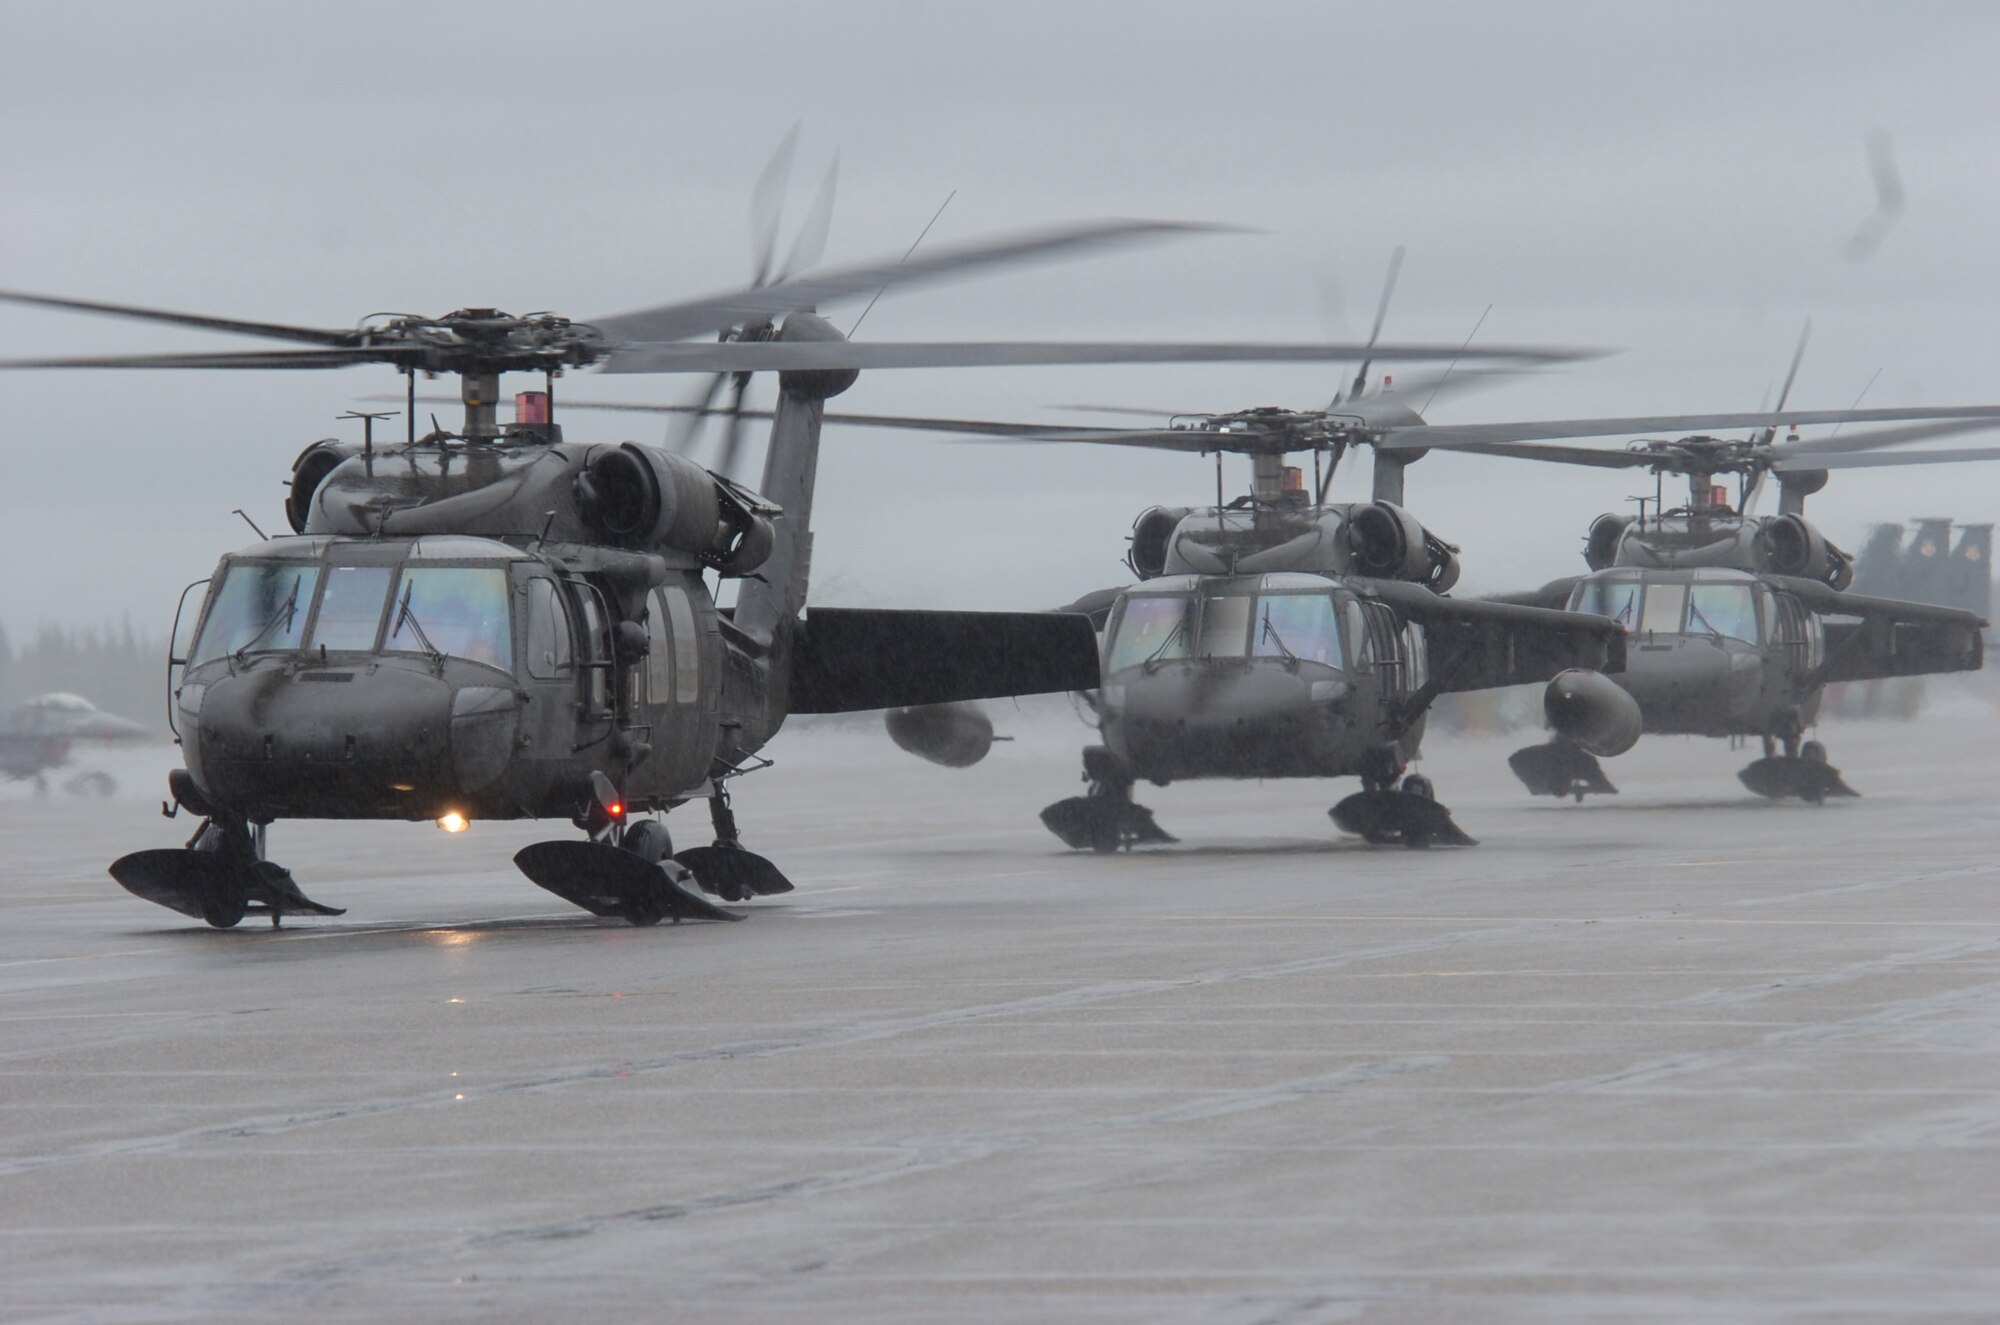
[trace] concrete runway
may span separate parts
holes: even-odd
[[[163,752],[126,757],[127,791],[110,803],[1,794],[0,1317],[10,1321],[460,1320],[1393,1322],[1622,1319],[1759,1321],[2000,1320],[2000,720],[1965,697],[1916,724],[1846,722],[1821,733],[1862,799],[1821,808],[1756,802],[1733,778],[1751,756],[1718,742],[1653,741],[1608,768],[1626,795],[1582,806],[1529,801],[1503,766],[1519,738],[1433,739],[1427,768],[1477,849],[1377,851],[1336,836],[1324,813],[1352,784],[1205,785],[1141,791],[1182,845],[1109,859],[1064,853],[1034,812],[1074,788],[1082,729],[1032,723],[975,770],[932,770],[870,733],[818,731],[780,737],[777,768],[739,784],[744,833],[801,885],[740,922],[639,930],[577,914],[512,871],[512,850],[567,826],[278,826],[271,853],[346,918],[215,933],[125,895],[101,871],[114,855],[190,832],[157,816]],[[695,807],[672,816],[681,846],[706,839]]]

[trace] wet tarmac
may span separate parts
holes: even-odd
[[[1754,754],[1709,741],[1653,741],[1606,767],[1625,795],[1580,806],[1527,799],[1503,763],[1520,738],[1434,739],[1426,769],[1479,848],[1377,851],[1336,836],[1325,812],[1352,784],[1245,784],[1142,791],[1180,845],[1106,859],[1061,851],[1034,811],[1075,789],[1080,728],[1032,724],[975,770],[932,770],[865,730],[787,734],[736,800],[747,837],[801,885],[738,923],[635,929],[577,914],[512,871],[510,853],[562,826],[280,825],[271,854],[347,917],[216,933],[124,895],[101,871],[121,851],[177,843],[192,827],[157,817],[158,751],[121,756],[125,790],[108,802],[0,788],[0,1319],[15,1321],[453,1320],[1406,1322],[1520,1320],[1995,1320],[2000,1303],[2000,719],[1969,701],[1913,724],[1846,722],[1821,733],[1861,799],[1820,808],[1759,803],[1733,777]],[[698,809],[671,817],[681,846],[704,840]]]

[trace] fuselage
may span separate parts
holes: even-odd
[[[290,817],[428,819],[454,812],[472,819],[575,815],[589,799],[591,771],[611,767],[630,806],[663,806],[698,789],[733,745],[762,741],[762,716],[725,662],[724,628],[697,567],[673,567],[661,556],[448,535],[370,538],[310,536],[263,541],[224,558],[209,586],[175,691],[174,709],[188,769],[214,807],[254,822]]]
[[[1625,670],[1610,677],[1639,703],[1647,733],[1756,736],[1797,730],[1815,717],[1822,688],[1816,676],[1826,649],[1821,621],[1791,594],[1774,588],[1751,573],[1723,568],[1669,569],[1618,567],[1592,573],[1575,584],[1568,608],[1608,617],[1622,624],[1629,635]]]
[[[1135,778],[1161,783],[1193,778],[1321,777],[1392,774],[1415,753],[1424,727],[1422,713],[1402,702],[1426,683],[1423,631],[1381,603],[1366,600],[1337,580],[1313,574],[1285,572],[1260,575],[1165,576],[1128,590],[1114,605],[1105,632],[1100,699],[1104,744]]]

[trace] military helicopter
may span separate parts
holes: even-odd
[[[1087,619],[1053,614],[803,609],[811,543],[809,525],[824,401],[851,386],[862,368],[999,364],[1327,358],[1329,347],[1023,343],[854,344],[812,309],[888,287],[1202,230],[1169,223],[1108,222],[1070,226],[897,260],[779,279],[593,322],[472,307],[439,317],[393,315],[343,330],[257,322],[34,294],[0,293],[0,301],[290,342],[288,349],[12,360],[0,367],[292,369],[385,363],[405,374],[412,406],[417,372],[460,377],[463,424],[418,436],[413,411],[401,443],[379,444],[368,417],[361,442],[316,441],[293,462],[285,513],[294,536],[265,539],[222,558],[214,575],[183,592],[169,672],[170,712],[186,763],[169,777],[169,818],[185,808],[201,821],[183,848],[139,851],[112,863],[111,874],[135,895],[224,929],[250,914],[343,914],[308,897],[267,852],[267,825],[284,818],[433,820],[454,831],[477,819],[568,818],[584,837],[531,844],[514,858],[529,879],[590,912],[647,926],[665,918],[739,919],[683,886],[688,882],[728,902],[790,890],[782,871],[741,844],[728,791],[787,716],[1083,688],[1096,680],[1096,650]],[[758,491],[656,446],[568,442],[554,416],[556,377],[592,364],[608,372],[778,372],[780,392]],[[676,853],[659,813],[698,798],[708,803],[715,841]],[[540,373],[544,389],[518,393],[516,421],[499,422],[500,380],[504,372]],[[718,608],[708,574],[740,582],[734,608]],[[178,645],[189,594],[205,585],[186,648]]]
[[[33,781],[38,795],[49,793],[48,774],[67,765],[78,742],[127,742],[143,740],[152,734],[143,724],[100,710],[85,697],[64,692],[52,692],[36,696],[0,712],[0,774],[10,780]],[[117,786],[109,774],[99,770],[84,770],[66,780],[63,786],[74,794],[110,795]]]
[[[1789,418],[1805,422],[1952,419],[1957,429],[2000,416],[2000,407],[1751,413],[1429,426],[1408,400],[1445,389],[1453,373],[1370,392],[1370,371],[1394,279],[1395,265],[1354,382],[1324,410],[1257,409],[1173,416],[1165,428],[1123,429],[956,419],[848,416],[842,422],[1017,441],[1121,445],[1217,456],[1217,505],[1150,508],[1134,523],[1128,564],[1143,583],[1089,594],[1069,607],[1106,626],[1095,705],[1104,741],[1083,754],[1088,793],[1048,806],[1043,822],[1072,848],[1103,851],[1172,839],[1132,797],[1134,785],[1209,777],[1360,776],[1364,788],[1331,811],[1337,825],[1379,845],[1469,844],[1422,775],[1403,776],[1418,751],[1428,704],[1440,693],[1546,681],[1545,710],[1566,747],[1597,755],[1620,754],[1638,739],[1642,716],[1632,697],[1601,674],[1628,665],[1623,625],[1559,597],[1530,603],[1446,598],[1458,575],[1457,549],[1424,527],[1404,506],[1405,470],[1433,447],[1504,451],[1515,442],[1670,428],[1776,427]],[[899,746],[950,767],[975,762],[991,743],[991,723],[969,705],[952,704],[889,714],[890,733]],[[1373,450],[1372,503],[1328,504],[1325,496],[1342,455],[1360,445]],[[1225,504],[1220,461],[1225,453],[1252,457],[1253,491]],[[1312,487],[1287,456],[1313,455]],[[617,406],[671,412],[683,407]]]
[[[1803,517],[1804,503],[1839,468],[2000,458],[1993,448],[1896,453],[1879,448],[1996,426],[1988,411],[1977,416],[1811,441],[1774,442],[1774,427],[1746,440],[1701,435],[1633,443],[1623,452],[1473,443],[1466,450],[1594,467],[1640,468],[1689,478],[1688,504],[1663,511],[1660,495],[1636,516],[1603,515],[1591,527],[1584,552],[1591,574],[1556,581],[1505,601],[1570,607],[1612,616],[1633,635],[1626,670],[1615,681],[1636,700],[1645,733],[1760,737],[1764,754],[1738,774],[1748,789],[1767,798],[1797,797],[1813,803],[1856,794],[1829,762],[1823,743],[1805,739],[1828,683],[1976,670],[1983,666],[1982,613],[1849,591],[1856,563]],[[1597,760],[1558,732],[1549,743],[1515,752],[1509,764],[1531,792],[1561,797],[1616,792]],[[1764,476],[1777,474],[1779,515],[1750,514]],[[1717,476],[1734,473],[1741,479],[1735,508]],[[1823,415],[1798,415],[1793,424],[1830,421]]]

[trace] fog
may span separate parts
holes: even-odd
[[[984,9],[878,3],[681,7],[604,3],[572,16],[528,5],[12,5],[0,65],[0,287],[280,321],[343,326],[370,312],[484,305],[593,317],[741,282],[749,274],[749,190],[776,142],[801,126],[793,220],[836,151],[841,173],[829,263],[900,253],[955,190],[927,245],[1077,217],[1142,216],[1232,222],[1255,230],[884,297],[862,337],[1309,339],[1364,336],[1390,250],[1409,250],[1385,336],[1455,342],[1493,305],[1479,339],[1605,346],[1617,356],[1441,403],[1433,422],[1754,408],[1776,390],[1805,317],[1815,325],[1793,404],[1840,408],[1871,380],[1867,404],[1989,403],[2000,283],[1992,250],[2000,13],[1977,5],[1324,5],[1015,4]],[[0,615],[18,639],[43,622],[168,628],[179,589],[253,536],[232,508],[273,529],[292,457],[362,398],[400,385],[387,368],[315,373],[26,372],[10,375],[0,538],[14,565]],[[816,513],[816,600],[929,606],[1048,607],[1123,579],[1124,534],[1145,505],[1203,501],[1215,476],[1202,460],[1080,447],[1010,446],[830,432]],[[1577,570],[1586,524],[1652,485],[1643,477],[1436,454],[1411,471],[1411,506],[1465,552],[1467,590],[1517,589]],[[847,409],[1076,421],[1051,407],[1080,400],[1175,410],[1322,405],[1353,366],[1200,367],[872,373],[839,401]],[[1992,520],[2000,471],[1974,467],[1843,473],[1811,503],[1814,518],[1852,550],[1867,522],[1932,514]],[[243,345],[139,324],[10,307],[0,311],[0,357]],[[1879,209],[1866,143],[1887,134],[1906,204],[1864,261],[1849,246]],[[565,398],[672,401],[697,393],[696,379],[583,376],[564,381]],[[657,438],[651,422],[571,413],[571,437]],[[1363,492],[1366,464],[1343,474],[1336,496]]]

